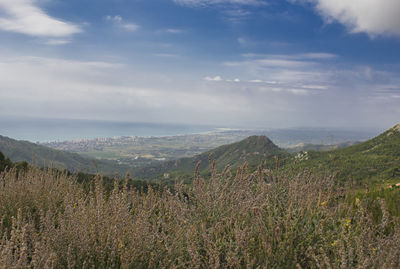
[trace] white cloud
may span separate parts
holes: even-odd
[[[369,124],[372,116],[374,123],[385,124],[381,118],[391,121],[399,115],[399,98],[391,97],[399,95],[400,80],[396,74],[385,74],[372,68],[361,67],[337,70],[324,60],[315,66],[297,67],[269,67],[248,59],[246,64],[222,69],[217,65],[215,70],[206,70],[210,75],[207,80],[196,80],[186,73],[175,74],[166,70],[150,72],[140,65],[136,66],[104,61],[71,60],[3,54],[0,57],[0,116],[8,115],[40,117],[79,118],[126,121],[181,122],[201,124],[232,125],[253,125],[269,127],[328,124],[348,123]],[[222,80],[229,76],[240,82]],[[249,80],[263,80],[256,83]]]
[[[118,15],[114,16],[107,15],[105,18],[107,21],[111,21],[115,23],[121,23],[122,21],[122,17]]]
[[[179,34],[183,33],[183,30],[179,29],[171,28],[170,29],[166,29],[165,32],[173,34]]]
[[[174,2],[178,4],[183,5],[194,7],[203,7],[213,5],[225,4],[238,5],[263,5],[267,2],[266,1],[258,0],[173,0]]]
[[[325,63],[337,57],[335,54],[317,52],[315,53],[289,54],[288,55],[278,54],[242,54],[243,60],[223,63],[225,67],[234,69],[239,73],[243,73],[243,70],[251,74],[250,79],[243,79],[251,83],[264,83],[272,86],[279,83],[289,83],[288,88],[299,87],[304,84],[313,85],[325,84],[326,77],[330,75],[326,67]]]
[[[180,5],[195,8],[199,8],[216,7],[220,9],[222,16],[223,20],[230,24],[236,24],[241,23],[245,20],[251,17],[254,12],[244,8],[250,6],[254,7],[259,6],[264,6],[268,4],[268,0],[171,0]],[[238,43],[242,42],[239,38]],[[244,42],[246,40],[241,40]]]
[[[271,59],[265,58],[267,59],[262,59],[256,60],[254,61],[262,65],[270,67],[284,67],[288,68],[299,67],[304,67],[312,64],[314,63],[306,61],[290,60],[279,59],[269,58]]]
[[[140,27],[136,24],[128,23],[124,24],[122,24],[121,27],[128,31],[135,31]]]
[[[52,45],[54,46],[65,45],[71,43],[71,41],[66,39],[49,39],[44,42],[44,43],[48,45]]]
[[[249,18],[253,13],[240,7],[237,7],[237,5],[233,5],[233,7],[229,7],[223,11],[224,19],[229,22],[234,24],[243,22],[245,20]],[[239,42],[240,43],[240,40],[238,40]],[[242,45],[244,45],[245,44],[240,44]]]
[[[329,88],[325,85],[302,85],[301,88],[308,89],[322,90],[326,90]]]
[[[332,54],[319,52],[317,53],[289,54],[290,55],[278,54],[248,54],[242,55],[243,61],[229,62],[223,63],[224,67],[232,69],[235,73],[248,74],[240,79],[248,87],[257,87],[265,92],[278,92],[299,95],[304,95],[314,93],[318,94],[325,90],[329,90],[332,85],[332,74],[325,62],[338,57]]]
[[[209,81],[222,81],[222,80],[221,76],[210,77],[208,76],[204,78],[204,80]]]
[[[291,89],[288,91],[296,95],[306,95],[310,93],[308,90],[302,89]]]
[[[241,37],[237,39],[237,40],[240,45],[244,45],[247,44],[247,40],[244,38]]]
[[[171,58],[175,58],[179,56],[177,54],[165,53],[154,53],[153,56],[160,57]]]
[[[122,121],[191,122],[196,121],[200,124],[211,124],[210,119],[216,122],[223,122],[234,113],[238,113],[243,118],[242,112],[246,113],[246,101],[238,94],[232,95],[229,91],[215,93],[217,86],[212,85],[202,88],[202,80],[195,83],[191,80],[185,81],[185,76],[175,79],[167,78],[171,81],[162,80],[165,72],[161,74],[145,72],[141,73],[130,66],[107,62],[97,62],[23,56],[7,56],[1,55],[0,60],[0,116],[8,115],[40,117],[77,118],[105,119]]]
[[[288,60],[327,60],[339,57],[336,55],[331,53],[319,52],[314,52],[312,53],[288,54],[256,54],[250,53],[246,54],[242,54],[243,57],[248,58],[270,58]]]
[[[297,68],[310,66],[315,64],[316,63],[310,61],[290,60],[286,60],[277,58],[269,57],[265,57],[267,58],[263,58],[250,60],[235,62],[225,62],[224,65],[228,67],[233,67],[237,66],[250,65],[254,66],[255,65],[271,68]]]
[[[0,0],[0,30],[8,31],[12,32],[41,37],[63,37],[70,36],[74,34],[82,32],[82,29],[77,25],[52,17],[47,14],[37,5],[37,1],[33,0]]]
[[[400,36],[400,18],[399,14],[400,10],[400,0],[293,0],[296,2],[302,2],[307,1],[315,4],[316,9],[324,18],[328,22],[337,21],[345,25],[353,33],[365,32],[371,36],[382,35],[395,35]]]
[[[313,59],[315,60],[332,59],[337,57],[337,55],[330,53],[303,53],[305,54],[300,54],[293,56],[294,58],[301,59]]]
[[[378,94],[379,96],[393,94],[393,91],[387,89],[395,89],[397,91],[400,80],[395,78],[397,74],[384,71],[377,70],[369,66],[350,66],[347,68],[339,68],[331,61],[339,56],[333,54],[317,52],[313,53],[291,54],[287,55],[281,54],[276,55],[258,54],[244,54],[241,61],[223,63],[224,66],[233,73],[242,75],[240,84],[247,89],[258,89],[263,92],[276,92],[302,96],[319,95],[324,96],[335,93],[339,96],[344,96],[351,99],[353,94],[355,99],[365,95],[365,96]]]
[[[139,29],[140,27],[140,26],[134,23],[129,23],[125,22],[123,18],[119,15],[112,16],[108,15],[105,18],[106,20],[123,29],[127,31],[135,31]]]

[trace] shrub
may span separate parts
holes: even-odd
[[[112,191],[107,195],[100,177],[94,178],[95,184],[86,192],[73,176],[54,171],[30,168],[24,173],[17,173],[13,170],[3,172],[0,176],[0,268],[156,268],[312,268],[322,267],[333,268],[395,268],[400,266],[400,235],[398,221],[390,217],[383,201],[377,200],[381,215],[380,222],[374,221],[367,202],[359,199],[355,204],[345,203],[345,190],[338,189],[332,176],[318,176],[307,171],[297,174],[263,170],[250,174],[246,172],[246,167],[240,167],[233,177],[228,169],[221,174],[213,173],[208,181],[195,174],[192,187],[177,183],[172,191],[165,189],[161,192],[149,188],[146,193],[131,189],[116,182]]]

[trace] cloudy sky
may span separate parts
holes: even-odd
[[[342,127],[388,127],[400,121],[400,11],[400,0],[140,0],[0,0],[0,117],[95,119],[118,121],[183,123],[251,127],[329,126]]]

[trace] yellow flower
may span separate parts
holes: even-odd
[[[345,219],[345,223],[346,227],[350,226],[351,222],[351,219]]]
[[[337,245],[337,240],[335,240],[335,241],[331,243],[332,248],[333,247]]]

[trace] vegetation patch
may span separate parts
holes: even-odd
[[[246,167],[239,167],[234,177],[228,169],[220,174],[211,169],[211,178],[207,181],[195,173],[192,187],[176,183],[173,190],[154,191],[151,187],[144,193],[116,182],[111,192],[106,192],[101,177],[95,177],[93,186],[87,191],[77,182],[77,178],[54,170],[41,170],[33,167],[24,173],[17,174],[13,169],[0,174],[0,268],[22,267],[35,268],[207,268],[213,267],[224,268],[324,268],[396,268],[400,266],[400,232],[398,221],[392,218],[384,201],[377,198],[372,205],[367,198],[361,197],[353,203],[346,202],[347,190],[337,187],[333,176],[318,176],[310,172],[294,173],[273,172],[260,169],[255,173],[247,173]]]

